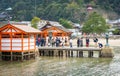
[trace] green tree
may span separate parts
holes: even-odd
[[[82,27],[83,32],[88,33],[95,33],[100,34],[106,32],[109,27],[108,26],[106,23],[105,19],[100,15],[95,12],[94,12],[90,14],[87,21],[85,22],[83,28]]]
[[[36,17],[34,17],[31,22],[32,26],[33,27],[37,29],[38,27],[37,28],[38,23],[40,20],[40,18]]]
[[[62,24],[65,28],[69,28],[69,29],[73,28],[72,23],[69,21],[65,19],[61,19],[63,18],[59,19],[60,24]]]

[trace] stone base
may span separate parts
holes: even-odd
[[[111,57],[109,58],[114,57],[113,50],[113,48],[106,46],[108,47],[105,47],[102,49],[100,57]]]

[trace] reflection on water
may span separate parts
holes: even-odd
[[[115,50],[115,54],[114,58],[100,58],[96,57],[96,54],[94,58],[86,58],[88,57],[82,58],[74,58],[76,57],[70,58],[54,57],[40,57],[35,60],[26,61],[22,62],[6,62],[4,61],[0,62],[0,76],[119,76],[120,74],[120,50],[119,52],[120,47],[115,47],[114,50]]]

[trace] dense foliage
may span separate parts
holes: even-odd
[[[65,19],[59,19],[60,24],[62,24],[65,28],[72,29],[73,28],[72,24],[73,23]]]
[[[105,19],[103,18],[101,18],[103,17],[95,12],[94,12],[90,14],[88,18],[88,21],[87,19],[82,29],[84,31],[82,32],[91,33],[97,33],[98,34],[105,33],[109,27],[108,26],[106,23]]]
[[[80,23],[86,20],[87,11],[86,8],[87,5],[90,4],[92,5],[94,9],[96,9],[100,8],[104,10],[104,9],[110,11],[114,11],[118,13],[119,15],[120,9],[120,4],[119,0],[103,0],[105,1],[97,0],[0,0],[0,12],[5,11],[6,8],[11,7],[13,10],[10,12],[9,10],[10,16],[11,14],[13,18],[11,19],[16,20],[30,20],[35,16],[40,17],[41,19],[57,21],[61,18],[66,19],[70,21]]]
[[[37,29],[39,27],[37,26],[40,20],[40,18],[36,17],[34,17],[31,22],[32,26],[33,27]]]
[[[115,29],[113,32],[114,35],[120,35],[120,33],[119,29]]]

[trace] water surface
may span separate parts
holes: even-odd
[[[73,58],[57,57],[39,57],[35,60],[31,60],[22,62],[18,62],[2,61],[0,63],[0,76],[120,76],[120,47],[114,47],[114,51],[115,55],[114,58],[98,58],[97,55],[98,57],[97,52],[94,56],[94,58],[87,58],[87,54],[83,55],[86,57],[82,58],[78,58],[74,57]]]

